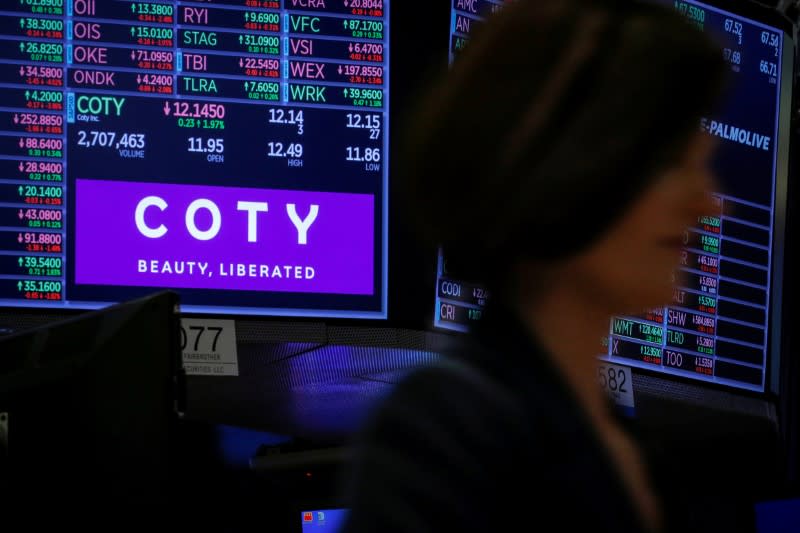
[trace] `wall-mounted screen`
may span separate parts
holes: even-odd
[[[605,358],[630,365],[757,391],[766,390],[769,347],[777,354],[782,273],[788,155],[789,120],[791,109],[794,44],[782,30],[700,2],[662,2],[674,6],[694,24],[718,40],[731,71],[730,95],[718,113],[701,119],[701,129],[720,141],[713,166],[719,186],[715,199],[718,213],[703,218],[685,232],[680,271],[673,292],[672,305],[637,317],[614,317],[611,322]]]
[[[0,305],[9,307],[96,308],[162,288],[178,289],[185,312],[385,319],[387,312],[389,56],[389,1],[224,0],[215,2],[70,0],[21,0],[0,5]]]
[[[761,392],[769,385],[769,353],[779,354],[781,293],[794,49],[792,38],[783,29],[697,1],[658,1],[681,12],[697,27],[715,37],[731,70],[729,93],[716,114],[702,118],[700,129],[720,141],[713,166],[720,187],[714,194],[717,212],[701,218],[686,233],[671,306],[637,316],[613,317],[602,358],[640,368]],[[466,332],[471,321],[480,319],[486,294],[479,285],[457,281],[448,276],[446,258],[439,256],[435,326]],[[453,1],[450,54],[452,62],[467,43],[470,32],[502,3]]]
[[[460,278],[451,266],[445,254],[440,250],[437,261],[436,292],[434,316],[434,328],[463,332],[468,331],[470,324],[481,319],[489,296],[485,288],[478,283],[468,282]],[[486,18],[502,7],[503,0],[478,0],[472,1],[452,0],[449,38],[450,42],[450,62],[452,63],[467,44],[472,33]]]

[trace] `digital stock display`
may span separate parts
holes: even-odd
[[[781,290],[785,198],[788,169],[788,117],[790,112],[793,45],[783,31],[699,2],[666,2],[717,40],[730,67],[732,81],[731,94],[719,113],[702,118],[700,128],[720,141],[713,167],[720,186],[715,198],[717,212],[701,219],[684,233],[684,248],[670,307],[654,310],[639,317],[614,317],[611,322],[605,357],[609,360],[763,392],[766,383],[772,309],[778,309]]]
[[[0,9],[0,305],[91,308],[138,296],[157,288],[178,289],[185,312],[386,318],[389,73],[389,0],[222,0],[206,1],[50,0],[7,0]]]
[[[488,291],[479,284],[471,283],[458,279],[457,274],[453,272],[446,256],[440,251],[437,262],[437,277],[434,319],[434,327],[454,331],[467,332],[470,323],[480,320],[483,316],[484,309],[489,297]],[[472,32],[489,16],[501,8],[504,0],[452,0],[450,35],[450,62],[453,62],[466,45]]]
[[[766,390],[769,347],[776,348],[781,289],[788,152],[789,118],[791,110],[793,44],[784,31],[703,3],[660,0],[686,16],[694,25],[716,38],[731,69],[731,92],[718,113],[701,119],[700,130],[720,140],[713,167],[720,187],[714,196],[717,212],[700,218],[695,226],[687,229],[671,305],[636,316],[613,317],[601,359],[637,367],[757,391]],[[448,279],[441,256],[437,292],[437,326],[465,330],[479,302],[463,296],[482,293],[479,287]],[[489,2],[464,2],[454,0],[451,57],[455,57],[469,35],[462,30],[474,25],[480,13],[490,13],[497,5]]]

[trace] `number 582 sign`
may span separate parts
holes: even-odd
[[[187,375],[232,376],[238,376],[238,359],[236,343],[235,321],[226,320],[181,319],[181,346],[184,369]]]
[[[630,368],[601,361],[598,366],[598,371],[597,378],[601,387],[618,405],[626,410],[631,411],[634,409],[634,399],[632,378]]]

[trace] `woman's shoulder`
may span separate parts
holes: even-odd
[[[479,372],[459,365],[444,363],[416,369],[405,376],[376,406],[368,422],[363,426],[358,438],[348,493],[352,511],[347,531],[441,531],[455,528],[464,531],[487,530],[474,523],[489,524],[477,505],[505,486],[504,462],[509,450],[519,445],[515,432],[514,416],[507,413],[508,407],[494,399],[494,393]],[[467,516],[464,508],[475,510]]]
[[[434,363],[411,371],[376,405],[366,423],[362,435],[370,442],[391,440],[397,446],[414,446],[427,450],[457,448],[474,453],[485,453],[505,449],[524,438],[531,428],[529,414],[515,390],[466,358],[449,355],[443,356]]]

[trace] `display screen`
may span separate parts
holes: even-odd
[[[342,530],[349,513],[349,509],[336,509],[312,511],[302,511],[302,533],[318,532],[335,533]]]
[[[434,327],[442,329],[464,332],[468,331],[469,324],[481,319],[489,296],[488,291],[478,283],[472,283],[461,279],[444,254],[440,250],[437,262],[437,277],[434,319]],[[472,32],[490,15],[502,7],[503,0],[478,0],[472,1],[452,0],[450,36],[450,62],[452,63],[466,45]]]
[[[718,112],[701,120],[701,129],[720,141],[713,166],[720,187],[714,196],[717,212],[699,219],[696,225],[685,232],[681,263],[670,306],[637,316],[613,317],[602,358],[627,365],[757,391],[765,391],[769,350],[778,348],[771,340],[778,337],[779,322],[772,310],[780,308],[786,183],[788,172],[788,138],[791,107],[793,45],[783,30],[698,2],[658,1],[683,13],[694,25],[712,35],[720,44],[731,71],[730,93]],[[478,303],[463,296],[478,294],[480,287],[447,279],[445,258],[440,257],[436,326],[465,330],[477,314],[469,311]],[[466,3],[453,0],[451,59],[457,55],[481,13],[491,12],[497,5],[485,2]]]
[[[792,45],[780,30],[700,2],[660,2],[674,7],[699,28],[711,34],[723,47],[723,54],[731,69],[731,93],[720,112],[701,119],[701,129],[720,141],[713,167],[720,186],[715,198],[718,213],[702,218],[685,232],[680,271],[670,307],[654,310],[642,316],[614,317],[611,322],[605,357],[611,361],[758,391],[765,389],[771,311],[781,291],[781,266],[788,151],[788,126],[786,118],[790,113]]]
[[[264,315],[381,318],[387,317],[389,54],[389,2],[385,0],[220,0],[207,2],[100,0],[13,0],[0,8],[0,306],[95,308],[135,297],[159,288],[177,289],[186,312]]]

